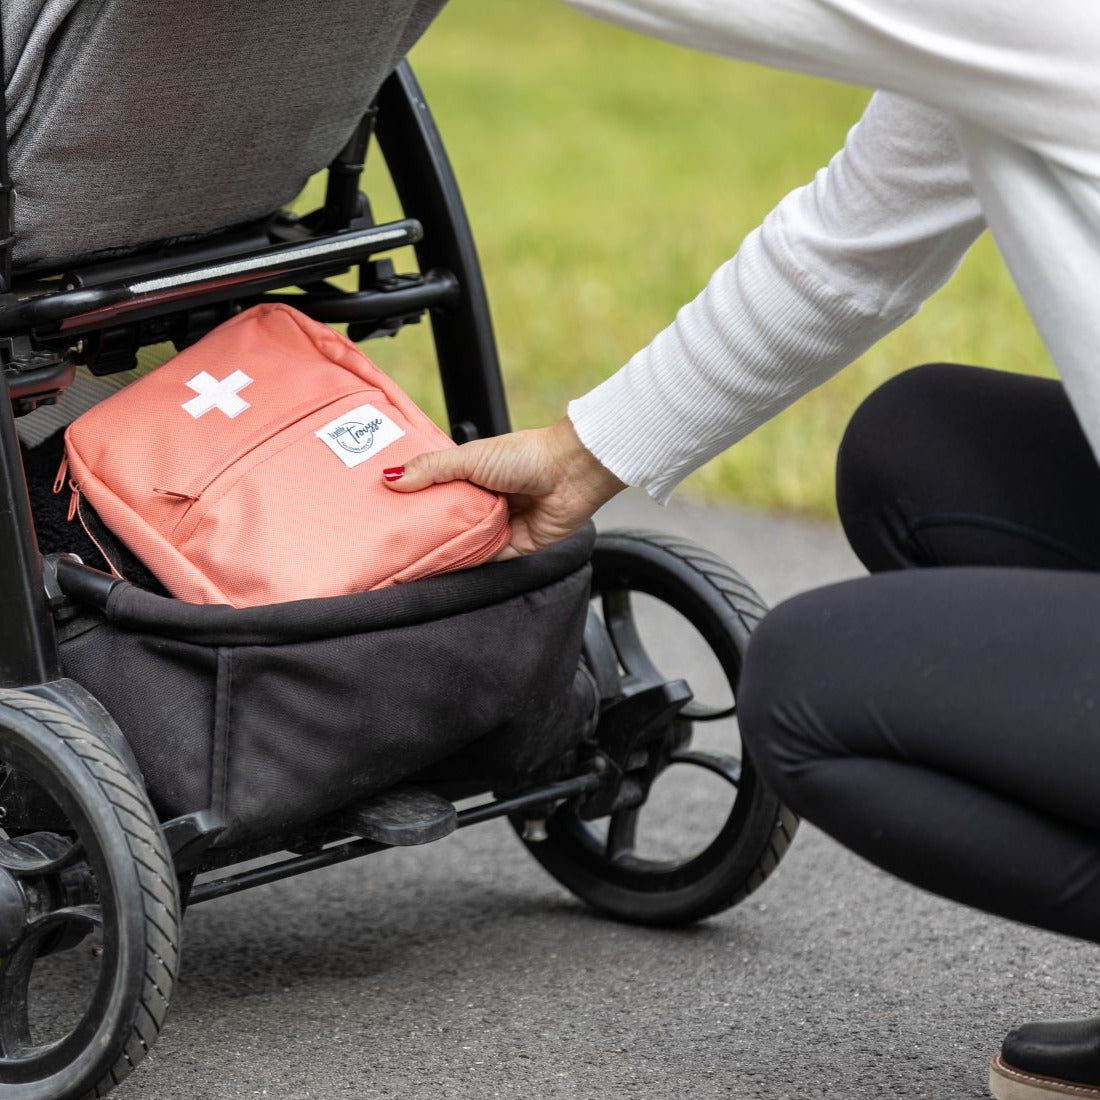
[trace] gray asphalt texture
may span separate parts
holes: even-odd
[[[986,1063],[1007,1028],[1024,1019],[1094,1013],[1100,1001],[1093,949],[991,918],[928,896],[872,869],[805,824],[778,872],[741,906],[687,931],[662,932],[626,926],[592,915],[540,871],[504,823],[494,822],[420,849],[391,852],[198,907],[185,920],[183,970],[167,1025],[147,1063],[114,1095],[131,1100],[282,1098],[736,1098],[772,1100],[985,1097]],[[834,527],[675,503],[666,510],[628,496],[609,507],[604,526],[630,525],[675,531],[716,550],[739,567],[769,600],[861,572]],[[657,825],[676,831],[675,814]]]

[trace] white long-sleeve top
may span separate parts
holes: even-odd
[[[912,314],[950,275],[987,224],[1060,374],[1094,452],[1100,457],[1100,3],[1093,0],[830,0],[567,0],[588,12],[688,46],[880,89],[841,150],[810,184],[786,196],[674,322],[607,381],[569,404],[568,413],[585,445],[619,477],[664,501],[682,478],[846,365]]]

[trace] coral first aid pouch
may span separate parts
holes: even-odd
[[[509,541],[507,506],[504,499],[464,481],[438,485],[410,494],[386,489],[381,472],[425,451],[455,444],[346,338],[283,304],[259,305],[228,321],[164,365],[82,414],[66,431],[66,455],[75,511],[89,501],[103,524],[141,560],[171,594],[189,602],[246,607],[359,592],[476,565],[494,557]]]

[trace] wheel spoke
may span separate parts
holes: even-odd
[[[604,622],[619,661],[630,679],[641,684],[662,683],[666,678],[652,660],[641,639],[636,621],[630,592],[625,589],[604,592],[601,597]],[[725,707],[709,705],[704,702],[691,702],[680,711],[683,717],[692,721],[709,722],[722,720],[736,715],[736,703]]]
[[[86,904],[66,907],[49,912],[33,920],[27,927],[26,936],[37,937],[46,932],[55,930],[59,927],[70,924],[84,925],[87,933],[103,926],[103,918],[101,906],[94,904]]]
[[[610,700],[616,698],[621,693],[622,687],[618,659],[607,630],[591,606],[587,614],[583,640],[583,654],[598,687],[601,700]]]
[[[623,590],[604,592],[602,598],[604,622],[613,644],[620,663],[630,677],[644,684],[660,683],[665,679],[650,658],[640,638],[634,616],[630,592]]]
[[[18,838],[14,840],[0,839],[0,868],[16,876],[39,876],[58,872],[70,866],[83,857],[84,852],[82,843],[79,839],[71,843],[56,856],[42,851],[27,838]],[[60,837],[55,837],[51,834],[45,834],[54,840],[63,842]]]
[[[733,756],[693,749],[685,749],[673,753],[670,758],[671,763],[689,764],[704,768],[719,776],[735,787],[739,786],[743,769],[740,760]]]
[[[618,811],[611,816],[608,827],[606,850],[606,856],[611,862],[634,854],[637,825],[641,809],[637,807]]]
[[[0,969],[0,1049],[6,1058],[17,1058],[25,1056],[33,1051],[34,1047],[31,1035],[29,1015],[29,989],[31,976],[37,955],[39,936],[26,936],[15,950],[5,958]]]
[[[6,1058],[21,1058],[41,1053],[45,1048],[34,1043],[29,1021],[29,995],[32,972],[44,941],[59,929],[74,923],[86,926],[88,932],[103,925],[103,917],[100,905],[76,905],[52,911],[37,918],[28,924],[14,949],[0,963],[0,1052]]]

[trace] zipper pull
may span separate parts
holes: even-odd
[[[67,517],[67,522],[72,522],[78,511],[80,495],[80,490],[75,480],[70,479],[69,484],[71,492],[71,497]]]
[[[73,484],[74,491],[75,513],[85,533],[100,553],[113,575],[120,580],[126,579],[116,565],[99,540],[89,527],[79,507],[80,496],[78,487]],[[69,517],[72,518],[72,506]]]
[[[167,489],[161,488],[154,488],[153,491],[156,494],[166,496],[171,498],[189,501],[195,501],[199,498],[194,495]]]
[[[64,488],[68,471],[68,460],[67,453],[63,456],[53,487],[53,494],[60,494]]]

